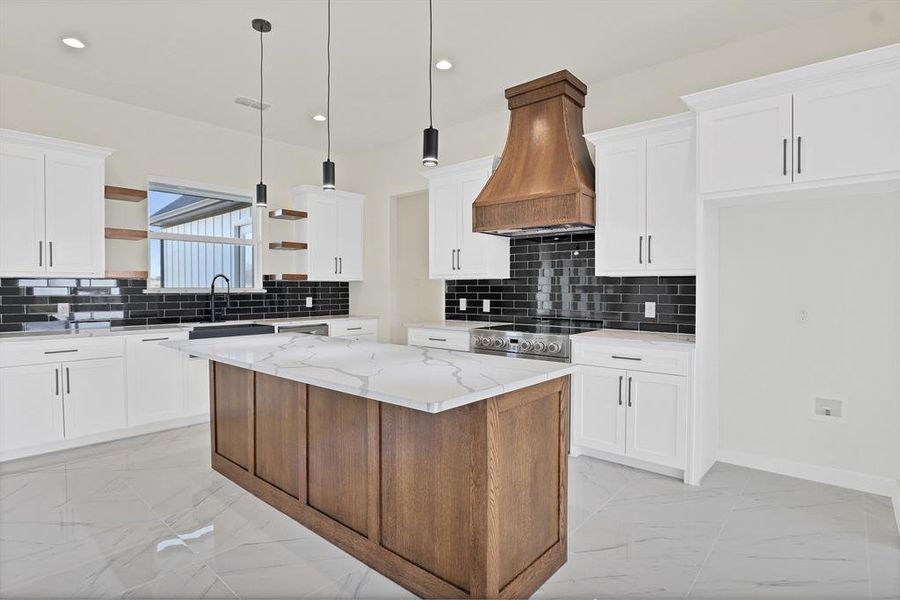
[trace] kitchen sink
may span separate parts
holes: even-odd
[[[248,335],[267,334],[275,332],[275,327],[271,325],[251,323],[241,324],[234,324],[212,325],[196,327],[189,332],[189,339],[199,339],[221,337],[226,337]]]

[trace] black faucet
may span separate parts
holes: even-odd
[[[230,279],[225,275],[220,273],[214,276],[210,285],[210,322],[215,322],[215,282],[220,278],[224,279],[227,287],[226,296],[226,302],[225,306],[226,310],[230,302]]]

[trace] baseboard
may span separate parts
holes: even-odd
[[[41,445],[4,451],[0,452],[0,462],[4,462],[34,456],[81,447],[89,445],[148,434],[170,429],[208,422],[211,417],[208,413],[196,415],[103,432],[73,439],[68,439]]]
[[[656,464],[641,460],[572,444],[570,450],[570,454],[575,457],[580,456],[587,456],[639,469],[644,470],[679,479],[684,481],[684,471],[680,469]]]
[[[900,480],[895,481],[895,487],[894,492],[892,496],[892,500],[894,512],[895,519],[899,532],[900,530]]]
[[[894,499],[895,512],[897,511],[898,487],[897,481],[892,478],[798,462],[757,454],[719,448],[717,455],[718,461],[731,464],[775,473],[888,497]]]

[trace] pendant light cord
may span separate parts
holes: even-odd
[[[263,31],[260,30],[260,95],[259,101],[260,105],[259,112],[260,142],[259,150],[260,156],[260,182],[263,182],[263,112],[264,108],[263,97],[263,58],[264,54],[263,37]]]
[[[433,127],[433,110],[432,105],[433,103],[432,98],[433,94],[432,89],[432,72],[433,50],[433,17],[432,0],[429,0],[429,63],[428,67],[429,81],[429,128]]]
[[[328,0],[327,5],[327,88],[326,111],[327,148],[327,160],[330,160],[330,149],[331,145],[330,126],[331,122],[330,113],[330,91],[331,69],[331,56],[330,52],[331,30],[331,0]]]

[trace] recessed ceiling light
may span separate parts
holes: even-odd
[[[442,70],[448,70],[452,68],[452,63],[447,59],[440,59],[434,65],[437,69]]]
[[[312,117],[315,121],[319,122],[323,122],[327,120],[326,116],[322,114],[316,114]]]
[[[85,48],[85,43],[79,39],[74,37],[66,37],[61,40],[64,44],[72,48],[81,49]]]

